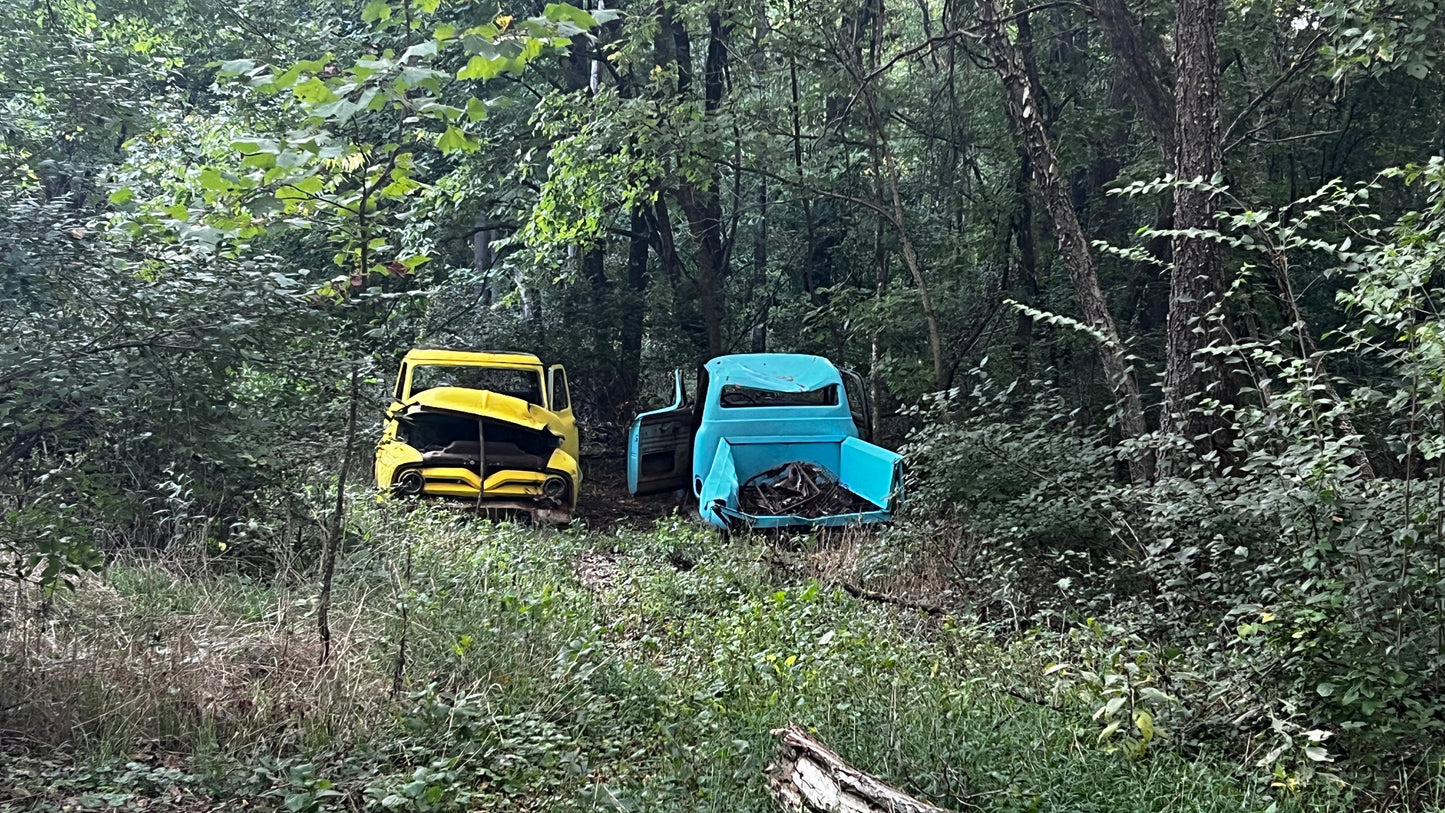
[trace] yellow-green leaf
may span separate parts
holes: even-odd
[[[479,55],[471,56],[466,66],[459,71],[457,78],[462,80],[477,79],[485,81],[501,74],[505,68],[508,60],[501,57],[490,58]]]
[[[459,151],[466,152],[474,152],[480,149],[480,144],[456,126],[449,126],[438,140],[437,147],[446,154]]]
[[[1140,732],[1140,736],[1145,744],[1151,741],[1155,732],[1153,719],[1151,714],[1147,711],[1142,709],[1135,712],[1134,717],[1134,723]]]

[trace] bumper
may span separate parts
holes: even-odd
[[[403,495],[477,502],[480,507],[526,511],[540,516],[540,512],[571,514],[576,506],[581,476],[577,461],[558,448],[547,461],[545,470],[505,469],[489,471],[484,481],[475,469],[451,465],[430,465],[423,460],[421,453],[404,444],[396,443],[404,448],[379,450],[376,471],[378,487],[384,491]]]

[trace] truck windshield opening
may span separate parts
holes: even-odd
[[[468,365],[417,365],[412,372],[411,395],[435,388],[446,386],[489,391],[513,397],[542,406],[541,374],[536,371]]]

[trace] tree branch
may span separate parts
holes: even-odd
[[[1296,75],[1314,60],[1319,51],[1316,47],[1326,34],[1322,29],[1308,45],[1304,54],[1297,58],[1286,71],[1242,110],[1225,130],[1220,140],[1226,145],[1225,153],[1244,140],[1231,143],[1230,138],[1236,127],[1284,84]]]

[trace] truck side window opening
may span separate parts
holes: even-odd
[[[812,390],[788,392],[770,390],[729,383],[723,385],[720,396],[720,405],[725,408],[769,407],[788,406],[835,406],[839,403],[838,396],[838,386],[835,384]]]
[[[552,409],[557,412],[570,408],[570,395],[565,374],[560,368],[554,368],[551,373],[551,386],[556,389],[552,394]]]
[[[701,428],[703,421],[703,415],[710,396],[709,385],[710,387],[709,375],[705,365],[698,365],[695,383],[695,399],[689,403],[692,411],[692,416],[690,429],[694,436]]]
[[[489,391],[518,398],[539,406],[543,405],[541,377],[537,371],[466,365],[417,365],[412,372],[412,395],[434,388],[446,386]]]

